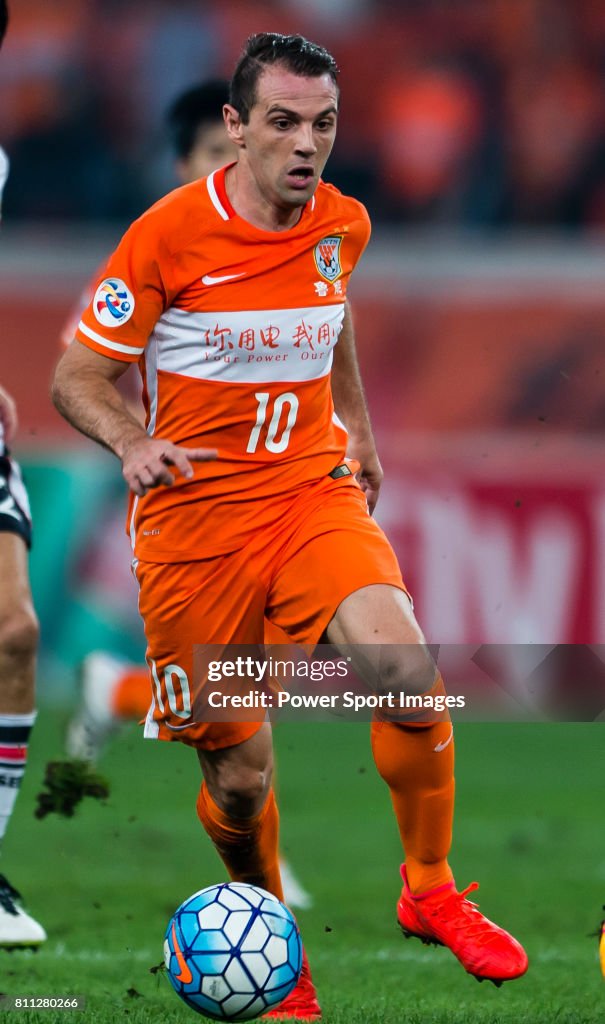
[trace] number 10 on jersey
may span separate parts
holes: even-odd
[[[298,399],[295,394],[288,392],[276,396],[271,410],[269,409],[270,393],[260,392],[255,394],[258,405],[257,410],[256,422],[251,432],[246,450],[248,454],[256,452],[262,432],[264,432],[263,442],[266,449],[271,452],[278,454],[284,452],[288,447],[291,431],[296,421],[299,404]]]

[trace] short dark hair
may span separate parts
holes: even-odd
[[[1,47],[8,24],[8,11],[7,0],[0,0],[0,45]]]
[[[223,122],[222,108],[229,100],[229,84],[226,80],[212,79],[189,88],[175,99],[166,112],[166,121],[172,146],[176,156],[180,158],[187,158],[195,146],[198,131],[202,125]]]
[[[264,68],[269,65],[280,64],[295,74],[303,76],[314,77],[328,73],[336,85],[339,68],[333,56],[324,48],[299,35],[287,35],[266,32],[253,35],[248,39],[242,54],[236,66],[230,85],[230,103],[238,112],[243,123],[248,124],[250,111],[255,102],[257,81]]]

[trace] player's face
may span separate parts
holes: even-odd
[[[231,136],[240,147],[240,161],[251,174],[256,189],[263,201],[281,209],[291,209],[303,206],[313,195],[334,143],[337,121],[338,93],[336,85],[328,73],[313,78],[297,75],[280,66],[271,66],[264,70],[257,81],[256,96],[247,125],[242,124],[237,115],[232,122],[226,118]]]
[[[194,146],[186,158],[179,159],[176,166],[177,174],[182,184],[187,184],[206,176],[210,174],[215,170],[231,162],[237,158],[237,149],[228,136],[222,119],[214,123],[208,123],[201,126],[198,130]]]

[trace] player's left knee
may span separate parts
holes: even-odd
[[[405,645],[388,648],[381,662],[379,676],[379,690],[381,694],[393,693],[397,699],[402,692],[408,695],[423,695],[432,689],[438,677],[438,671],[426,645],[417,645]]]

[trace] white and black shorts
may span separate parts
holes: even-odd
[[[23,538],[28,548],[31,547],[32,532],[30,504],[18,463],[10,457],[8,450],[0,442],[0,533],[15,533]]]

